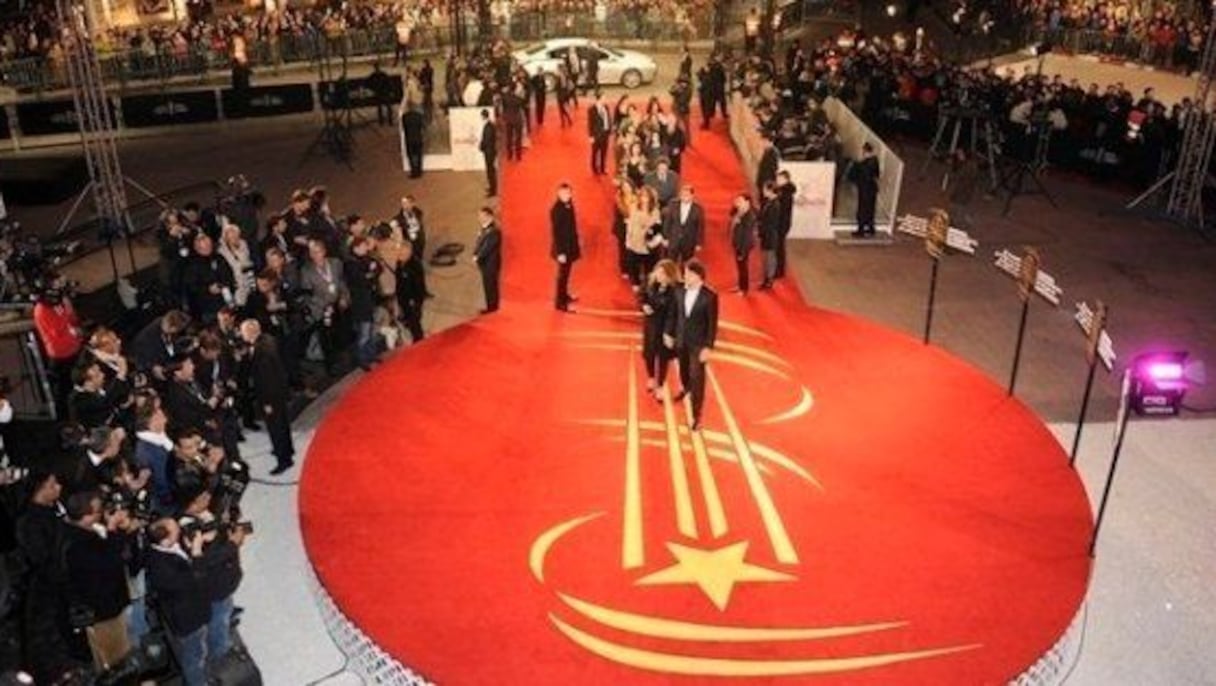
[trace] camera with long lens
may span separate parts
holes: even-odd
[[[107,492],[103,498],[103,510],[109,517],[123,510],[133,519],[144,522],[150,522],[154,517],[151,494],[147,488],[143,488],[133,492],[122,489],[114,489]]]

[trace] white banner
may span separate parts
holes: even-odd
[[[483,122],[480,114],[483,108],[472,107],[452,108],[449,112],[451,155],[451,168],[456,171],[485,170],[484,159],[479,147],[483,128]],[[493,108],[485,108],[490,114],[490,121],[494,120]]]
[[[796,189],[790,234],[790,238],[833,239],[832,221],[833,199],[835,176],[835,162],[783,162],[779,168],[788,172]]]

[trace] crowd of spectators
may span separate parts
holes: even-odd
[[[1189,74],[1197,67],[1211,8],[1204,2],[1189,3],[1154,0],[1018,0],[1019,8],[1034,24],[1044,37],[1082,51],[1115,54],[1165,68],[1175,69]]]
[[[904,40],[886,41],[852,31],[815,44],[790,43],[771,58],[755,54],[735,58],[731,72],[732,88],[747,92],[766,131],[779,147],[833,149],[833,134],[818,112],[818,103],[828,96],[838,97],[879,134],[913,136],[929,142],[935,135],[944,115],[958,114],[993,123],[1001,156],[1019,158],[1035,154],[1040,135],[1048,138],[1046,163],[1108,179],[1115,178],[1145,187],[1171,168],[1185,122],[1201,112],[1188,99],[1168,107],[1157,99],[1152,89],[1133,94],[1121,83],[1101,85],[1043,75],[1034,69],[1003,75],[993,68],[964,67],[944,61]],[[970,127],[964,126],[960,148],[968,149]]]

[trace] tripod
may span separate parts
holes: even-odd
[[[934,160],[947,162],[948,166],[942,177],[941,188],[944,192],[949,187],[954,163],[969,152],[971,157],[983,163],[989,175],[989,191],[999,187],[995,162],[999,149],[998,140],[991,118],[986,114],[972,109],[943,108],[939,116],[938,126],[930,148],[929,155],[922,166],[921,175],[926,174],[929,164]],[[960,150],[960,140],[965,129],[969,134],[967,151]]]
[[[347,78],[348,56],[340,37],[316,36],[315,47],[318,70],[321,107],[324,119],[322,128],[304,153],[305,160],[320,151],[326,152],[334,161],[344,164],[353,171],[354,143],[352,122],[353,116],[350,100],[350,86]],[[336,70],[332,53],[334,49],[338,50],[339,65]]]
[[[1034,136],[1034,147],[1030,155],[1009,156],[1005,159],[1011,163],[1001,178],[1001,187],[1006,195],[1002,216],[1009,214],[1014,199],[1021,195],[1043,195],[1053,207],[1057,207],[1053,197],[1041,180],[1040,175],[1047,167],[1047,158],[1050,145],[1051,129],[1050,120],[1033,120],[1028,136]],[[1028,178],[1035,188],[1027,189],[1024,184]]]

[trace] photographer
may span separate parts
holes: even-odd
[[[26,638],[26,658],[38,682],[54,683],[72,667],[65,638],[69,631],[64,577],[59,554],[64,531],[64,510],[59,500],[62,490],[58,478],[50,471],[36,470],[27,477],[31,492],[25,511],[17,522],[16,535],[25,565],[23,631]]]
[[[194,237],[194,254],[186,263],[183,278],[183,285],[192,316],[206,323],[212,323],[221,307],[235,303],[236,279],[227,261],[216,253],[212,238],[203,232]]]
[[[313,333],[317,336],[326,368],[332,374],[336,368],[343,330],[339,322],[349,304],[349,293],[340,261],[330,257],[326,242],[318,238],[311,238],[308,242],[308,261],[300,268],[300,287],[309,294],[306,303],[309,316],[313,324]]]
[[[125,612],[130,602],[127,566],[130,533],[135,528],[126,509],[111,506],[103,510],[101,493],[87,491],[73,494],[67,501],[67,516],[69,524],[64,535],[62,555],[66,573],[71,620],[75,629],[85,628],[95,667],[100,670],[108,669],[121,661],[131,650],[126,624]]]
[[[218,472],[224,457],[222,447],[208,444],[196,429],[187,429],[179,433],[172,456],[167,465],[168,480],[173,494],[174,511],[180,511],[181,507],[201,489],[210,488],[214,482],[214,475]]]
[[[53,272],[46,276],[46,286],[40,294],[32,312],[37,333],[47,357],[50,374],[54,380],[54,392],[55,404],[61,414],[66,414],[68,397],[72,388],[72,369],[85,340],[78,317],[67,292],[67,279]]]
[[[177,354],[179,345],[190,323],[190,318],[185,312],[178,310],[171,310],[145,327],[135,337],[132,344],[132,354],[138,370],[150,375],[159,388],[169,377],[165,369]]]
[[[76,448],[65,482],[65,487],[69,494],[98,490],[106,480],[106,475],[103,471],[107,462],[116,459],[121,453],[126,434],[122,428],[113,428],[102,426],[90,430],[82,445]]]
[[[230,512],[221,512],[218,517],[211,511],[212,499],[210,492],[204,491],[194,497],[186,507],[183,517],[178,520],[189,540],[196,531],[203,542],[202,552],[196,563],[210,606],[206,644],[208,661],[219,660],[232,649],[231,627],[234,608],[233,597],[242,579],[239,551],[249,530],[248,526],[230,520]]]
[[[69,398],[68,413],[69,419],[89,429],[115,424],[117,412],[113,397],[105,391],[105,377],[98,364],[84,357],[73,371],[73,379],[74,387]]]
[[[167,209],[161,216],[161,221],[156,233],[159,246],[158,275],[162,287],[166,294],[165,302],[172,306],[183,306],[185,302],[185,294],[182,285],[182,277],[186,262],[190,256],[195,229],[182,221],[182,216],[177,210]]]
[[[130,430],[132,426],[134,399],[132,390],[146,381],[137,374],[133,374],[129,360],[122,354],[122,341],[118,334],[105,327],[98,327],[89,338],[89,346],[83,359],[94,361],[104,376],[104,392],[115,412],[115,423]]]
[[[174,519],[166,518],[152,523],[148,530],[150,546],[147,559],[147,577],[150,592],[156,595],[157,605],[170,633],[185,686],[206,686],[208,627],[211,616],[211,605],[203,580],[203,569],[198,560],[203,554],[204,540],[198,531],[188,538],[183,538],[181,528]]]
[[[198,335],[198,347],[194,357],[195,377],[197,385],[208,398],[216,401],[215,418],[218,423],[219,438],[229,456],[239,456],[239,443],[241,436],[240,420],[237,408],[237,399],[242,395],[236,376],[236,361],[225,339],[218,330],[208,329]]]
[[[175,511],[171,483],[169,477],[169,462],[175,446],[166,434],[167,417],[162,408],[154,404],[143,407],[137,414],[135,419],[136,437],[134,460],[139,468],[148,470],[151,476],[152,494],[152,510],[161,515],[170,515]]]
[[[197,381],[194,357],[190,353],[180,352],[170,370],[172,375],[164,396],[164,406],[175,427],[179,428],[190,427],[201,430],[204,438],[210,442],[223,444],[226,448],[230,439],[224,427],[224,415],[228,401],[222,390],[206,388]]]
[[[351,249],[352,256],[346,263],[350,296],[350,314],[356,338],[355,356],[358,365],[366,371],[378,357],[379,345],[374,327],[374,314],[378,292],[377,287],[379,276],[380,263],[370,256],[371,244],[367,238],[361,236],[354,239]]]

